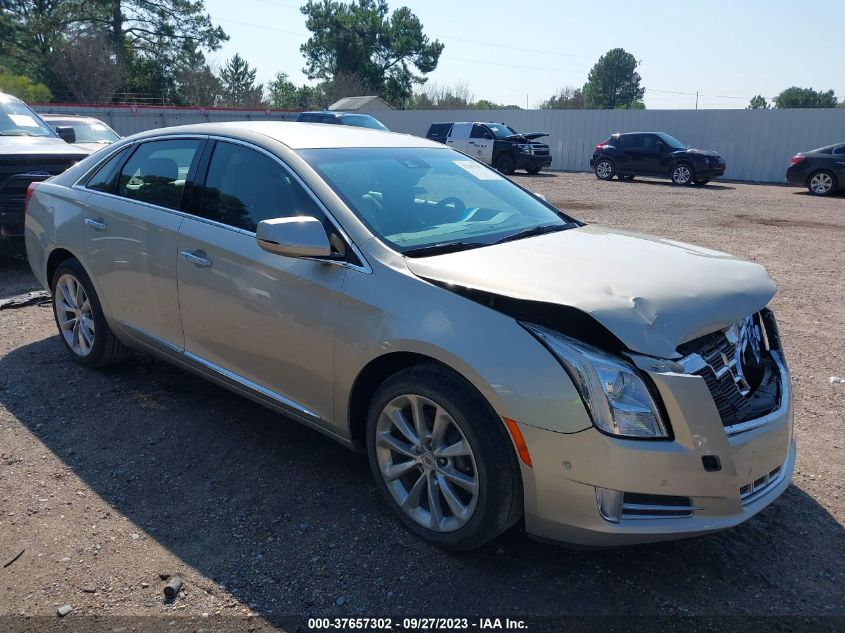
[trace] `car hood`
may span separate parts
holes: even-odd
[[[505,140],[521,142],[519,141],[529,141],[544,137],[550,135],[545,132],[533,132],[531,133],[518,133],[511,135],[507,136]]]
[[[766,306],[777,289],[762,266],[724,253],[670,240],[592,225],[486,247],[423,258],[405,258],[412,273],[427,280],[486,292],[510,298],[556,304],[578,309],[588,314],[618,337],[630,350],[663,358],[677,358],[679,344],[725,327]]]
[[[720,157],[717,151],[710,150],[702,150],[694,148],[689,148],[682,150],[678,150],[678,153],[701,156],[710,157]]]
[[[81,158],[89,155],[91,151],[82,147],[67,143],[62,139],[55,137],[11,136],[0,136],[0,156],[11,154],[17,155],[34,154],[42,155],[47,154],[68,155],[79,154]]]

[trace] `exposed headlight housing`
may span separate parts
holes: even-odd
[[[524,153],[532,153],[532,146],[529,144],[518,144],[517,146],[519,150],[520,151]]]
[[[547,346],[568,372],[580,394],[595,426],[603,432],[617,436],[640,438],[668,438],[668,431],[657,405],[648,388],[634,366],[599,349],[543,327],[527,323],[522,324]]]

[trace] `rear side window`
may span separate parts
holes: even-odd
[[[836,155],[845,155],[845,145],[843,145],[836,148],[835,148],[833,153]]]
[[[206,218],[241,229],[254,232],[259,222],[267,219],[298,216],[312,216],[326,223],[324,216],[313,200],[297,182],[293,181],[278,163],[260,152],[233,143],[217,142],[209,166],[203,197],[201,215]]]
[[[114,191],[114,186],[117,175],[117,166],[126,154],[126,148],[117,152],[110,158],[106,160],[87,182],[86,187],[97,191],[111,193]]]
[[[129,159],[121,170],[117,185],[117,195],[171,209],[179,210],[188,172],[202,141],[191,139],[173,139],[175,140],[153,141],[141,144]]]

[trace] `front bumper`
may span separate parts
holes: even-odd
[[[551,155],[537,155],[523,154],[519,153],[516,157],[516,169],[527,169],[531,168],[535,169],[540,168],[548,168],[552,163],[552,159]]]
[[[733,527],[745,521],[774,501],[790,484],[795,461],[795,446],[792,434],[792,410],[787,369],[782,368],[783,393],[779,408],[767,416],[764,425],[731,435],[727,434],[704,380],[694,375],[649,372],[662,396],[675,436],[672,441],[617,439],[592,428],[574,434],[562,434],[520,424],[534,467],[523,467],[526,530],[536,537],[589,546],[613,546],[685,538]],[[641,495],[688,498],[693,509],[689,516],[624,517],[613,523],[601,516],[596,495],[599,488]],[[718,471],[705,471],[703,456],[717,456],[721,466]],[[750,495],[748,485],[766,480],[755,489]]]
[[[722,165],[708,166],[703,166],[695,169],[695,173],[696,179],[711,179],[720,177],[726,172],[726,167],[723,163]]]

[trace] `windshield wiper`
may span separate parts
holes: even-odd
[[[524,230],[497,240],[494,244],[499,244],[539,235],[575,228],[579,225],[570,221],[569,223],[549,225],[541,225]]]
[[[487,246],[488,244],[477,242],[466,242],[459,241],[455,242],[448,242],[416,247],[403,251],[403,255],[411,257],[424,256],[431,256],[475,248],[480,247]]]

